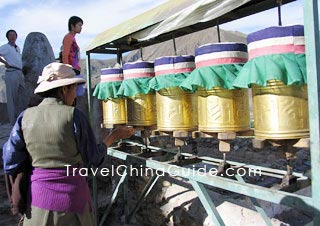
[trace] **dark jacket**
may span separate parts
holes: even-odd
[[[12,175],[6,174],[5,175],[6,188],[9,200],[11,204],[11,211],[13,215],[15,215],[19,213],[23,215],[30,206],[31,201],[30,198],[30,178],[32,170],[31,163],[30,161],[23,163],[19,169],[13,174]]]

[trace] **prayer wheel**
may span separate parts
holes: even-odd
[[[290,86],[284,85],[282,81],[276,80],[269,80],[267,87],[261,86],[253,85],[253,99],[255,130],[255,137],[262,139],[295,139],[309,137],[308,103],[307,85],[298,86],[294,85]]]
[[[197,101],[195,93],[184,91],[178,87],[179,83],[178,85],[165,88],[159,89],[156,95],[157,107],[157,124],[158,130],[163,131],[176,131],[180,130],[185,131],[193,131],[197,129]],[[180,75],[178,74],[185,73],[189,73],[193,70],[195,66],[194,61],[194,56],[189,55],[187,56],[173,56],[157,58],[155,61],[155,71],[156,79],[159,75],[159,82],[166,82],[165,76],[169,75],[173,75],[169,80],[174,79],[174,75]]]
[[[264,77],[266,84],[256,85],[257,83],[252,85],[255,129],[255,137],[262,139],[295,139],[309,137],[308,101],[305,65],[305,54],[304,31],[303,26],[299,25],[285,27],[272,27],[264,29],[248,35],[248,44],[250,68],[254,69],[253,75],[260,71],[266,74],[260,73],[260,77]],[[256,68],[252,67],[253,63]]]
[[[126,124],[127,122],[126,100],[125,98],[109,98],[102,101],[103,119],[103,126],[109,129],[110,125],[118,124]],[[101,83],[107,83],[108,87],[112,86],[117,82],[121,82],[123,79],[123,70],[120,68],[104,68],[102,69],[101,70]]]
[[[127,123],[126,104],[126,100],[125,98],[121,98],[115,99],[116,98],[112,98],[107,100],[103,100],[102,104],[103,116],[103,126],[109,129],[109,125],[120,124],[125,124]]]
[[[230,132],[245,131],[250,129],[249,97],[248,93],[248,89],[227,89],[223,87],[228,85],[220,81],[221,87],[217,86],[210,89],[198,88],[197,92],[198,98],[198,112],[199,130],[203,132]],[[239,67],[247,61],[248,54],[246,45],[241,43],[216,43],[201,46],[195,50],[195,54],[196,70],[191,74],[196,77],[199,73],[204,75],[204,81],[209,81],[209,79],[221,79],[223,77],[230,76],[230,80],[237,76],[238,70],[236,70],[234,64],[239,64]],[[225,74],[227,70],[229,74]]]
[[[151,126],[157,124],[156,107],[156,100],[155,93],[150,92],[145,94],[143,93],[138,93],[133,96],[127,96],[127,116],[128,120],[127,124],[133,126]],[[146,85],[142,83],[140,79],[146,78],[150,78],[154,77],[154,66],[153,62],[142,61],[138,62],[127,63],[123,65],[124,81],[131,79],[133,83],[129,83],[134,87],[129,88],[133,89],[137,86]],[[137,87],[137,89],[141,90],[141,87]]]

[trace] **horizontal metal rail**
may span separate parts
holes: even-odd
[[[281,178],[288,173],[284,170],[275,169],[261,166],[258,166],[250,164],[241,163],[233,161],[228,161],[229,164],[233,167],[243,167],[253,169],[261,170],[261,174],[267,176],[278,178]],[[197,159],[202,160],[203,163],[218,165],[224,161],[223,159],[219,159],[210,157],[202,156],[204,157],[198,157],[197,155]],[[148,149],[153,152],[163,151],[169,153],[173,154],[177,154],[177,151],[172,150],[158,147],[154,146],[148,146]],[[300,179],[300,180],[304,180],[309,179],[309,178],[301,173],[295,172],[293,172],[292,175]],[[146,146],[143,144],[137,143],[130,141],[125,140],[125,142],[132,145],[138,146],[143,148]],[[190,157],[195,157],[191,154],[187,153],[181,153],[181,155],[187,158]]]
[[[125,160],[130,159],[130,162],[134,162],[155,170],[159,172],[163,172],[171,175],[199,182],[207,185],[226,190],[273,203],[280,204],[299,209],[311,211],[313,205],[313,201],[311,197],[304,196],[282,191],[277,190],[272,188],[266,188],[261,186],[250,184],[245,184],[241,182],[234,180],[222,177],[212,175],[208,173],[203,173],[200,175],[192,172],[192,169],[187,168],[174,165],[145,158],[120,151],[113,148],[108,148],[108,155],[120,159]]]

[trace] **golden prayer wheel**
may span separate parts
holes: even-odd
[[[113,125],[116,124],[126,124],[127,122],[127,116],[126,99],[124,98],[115,99],[111,98],[112,99],[104,100],[102,101],[103,119],[103,127],[108,128]]]
[[[137,94],[136,96],[127,98],[127,105],[128,121],[128,125],[135,126],[148,126],[155,125],[157,124],[156,107],[156,98],[154,92],[153,94],[149,93],[150,94]]]
[[[186,92],[177,87],[172,87],[174,88],[162,89],[157,92],[156,96],[157,104],[157,124],[158,130],[163,131],[174,131],[178,130],[189,131],[193,131],[197,129],[197,100],[195,94],[190,92]]]
[[[255,125],[255,137],[263,139],[292,139],[308,137],[309,135],[308,103],[307,85],[297,86],[296,85],[286,86],[283,82],[276,80],[269,80],[266,87],[255,85],[252,86],[253,94],[254,119]]]
[[[230,132],[245,131],[250,129],[249,97],[247,89],[243,89],[229,90],[221,88],[215,88],[210,90],[206,90],[200,87],[197,92],[198,96],[198,112],[199,130],[203,132]]]

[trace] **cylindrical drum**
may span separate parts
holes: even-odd
[[[134,95],[127,98],[127,116],[128,120],[127,124],[133,126],[151,126],[157,124],[156,107],[156,100],[155,93],[141,94]],[[139,62],[126,63],[123,67],[124,79],[133,79],[148,78],[154,77],[154,66],[153,62],[141,61]]]
[[[268,67],[278,66],[279,70],[271,70],[275,74],[268,77],[278,78],[280,79],[271,79],[267,80],[267,86],[263,86],[253,85],[253,101],[255,128],[255,137],[262,139],[295,139],[309,137],[308,101],[307,88],[306,84],[302,85],[285,85],[284,81],[287,81],[293,77],[297,79],[297,74],[300,74],[300,63],[297,63],[298,56],[304,55],[305,50],[304,43],[304,30],[302,25],[283,27],[272,27],[247,35],[248,43],[249,59],[254,60],[264,57],[266,58],[263,62],[278,59],[274,64],[269,63]],[[271,57],[277,56],[276,59]],[[263,67],[268,68],[265,64]]]
[[[184,91],[178,87],[169,87],[164,89],[159,90],[156,95],[157,105],[157,124],[158,130],[163,131],[176,131],[180,130],[185,131],[193,131],[197,129],[197,104],[196,95],[193,93]],[[195,67],[194,60],[194,56],[174,56],[157,58],[155,61],[155,72],[156,76],[171,74],[187,73],[192,71]]]
[[[113,125],[118,124],[126,124],[127,122],[126,102],[126,98],[110,98],[102,101],[103,117],[103,126],[108,128]],[[120,68],[105,68],[101,69],[101,83],[110,82],[122,81],[123,79],[123,70]]]
[[[200,87],[197,91],[198,99],[198,112],[199,130],[203,132],[233,132],[249,130],[250,126],[249,99],[248,89],[238,89],[230,90],[220,87],[214,87],[210,90],[206,90]],[[196,55],[195,60],[197,69],[201,70],[202,67],[213,66],[217,66],[227,64],[234,64],[245,63],[248,57],[246,45],[241,43],[216,43],[214,44],[209,44],[201,46],[194,51]],[[206,74],[209,78],[214,76],[213,74]]]
[[[283,82],[275,80],[269,80],[267,87],[253,85],[253,105],[254,109],[255,137],[263,139],[295,139],[309,136],[308,103],[307,85],[299,86],[294,85],[290,86],[283,85]]]
[[[126,111],[127,113],[126,104],[126,100],[125,98],[121,98],[115,99],[116,98],[112,98],[107,100],[103,100],[102,104],[103,116],[103,126],[107,128],[108,128],[113,125],[118,124],[126,124],[127,122],[127,116]]]

